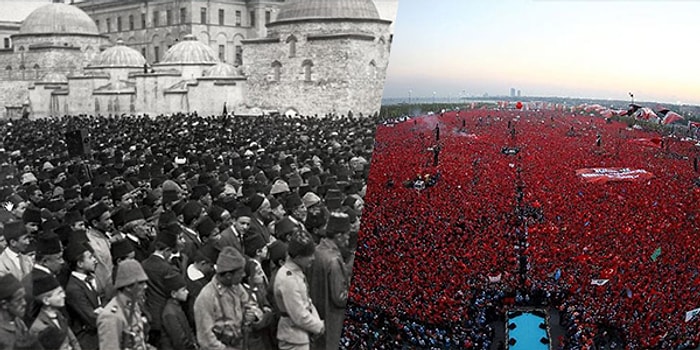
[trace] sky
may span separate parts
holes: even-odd
[[[700,12],[700,1],[692,0],[446,0],[433,1],[418,0],[400,0],[394,30],[394,37],[384,93],[385,98],[408,98],[409,93],[414,97],[444,97],[508,95],[511,88],[520,89],[523,96],[558,96],[628,100],[630,91],[637,101],[700,104],[700,64],[697,38],[700,33],[700,23],[696,17]]]

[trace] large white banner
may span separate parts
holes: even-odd
[[[576,174],[586,182],[597,182],[620,181],[631,181],[647,180],[653,178],[654,174],[642,169],[620,168],[584,168],[576,171]]]

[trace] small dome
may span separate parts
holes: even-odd
[[[171,47],[165,55],[161,63],[178,64],[202,64],[219,63],[215,53],[209,46],[199,41],[192,35],[186,35],[181,42]]]
[[[41,81],[41,82],[48,83],[67,83],[68,81],[67,77],[63,74],[55,72],[51,72],[44,75],[44,76]]]
[[[280,21],[315,18],[316,19],[346,18],[361,19],[380,19],[379,13],[373,0],[289,0],[282,6],[278,15],[276,21]]]
[[[229,64],[225,63],[219,63],[205,71],[203,76],[210,77],[235,77],[241,75],[235,67]]]
[[[48,33],[55,34],[76,34],[99,35],[98,29],[94,21],[83,11],[77,7],[61,3],[51,3],[38,8],[35,10],[23,21],[19,31],[20,34],[44,34]]]
[[[146,60],[141,53],[134,49],[124,45],[122,40],[118,40],[115,46],[109,48],[98,55],[90,66],[93,67],[113,67],[136,68],[142,67],[146,62]]]

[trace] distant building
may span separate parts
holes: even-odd
[[[515,97],[516,91],[516,89],[514,88],[510,88],[510,97]]]
[[[519,88],[517,91],[517,97],[521,97],[521,91]]]

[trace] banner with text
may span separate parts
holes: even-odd
[[[655,176],[651,173],[642,169],[620,168],[584,168],[576,171],[577,176],[581,177],[585,182],[596,183],[603,183],[611,181],[642,181],[650,179]]]

